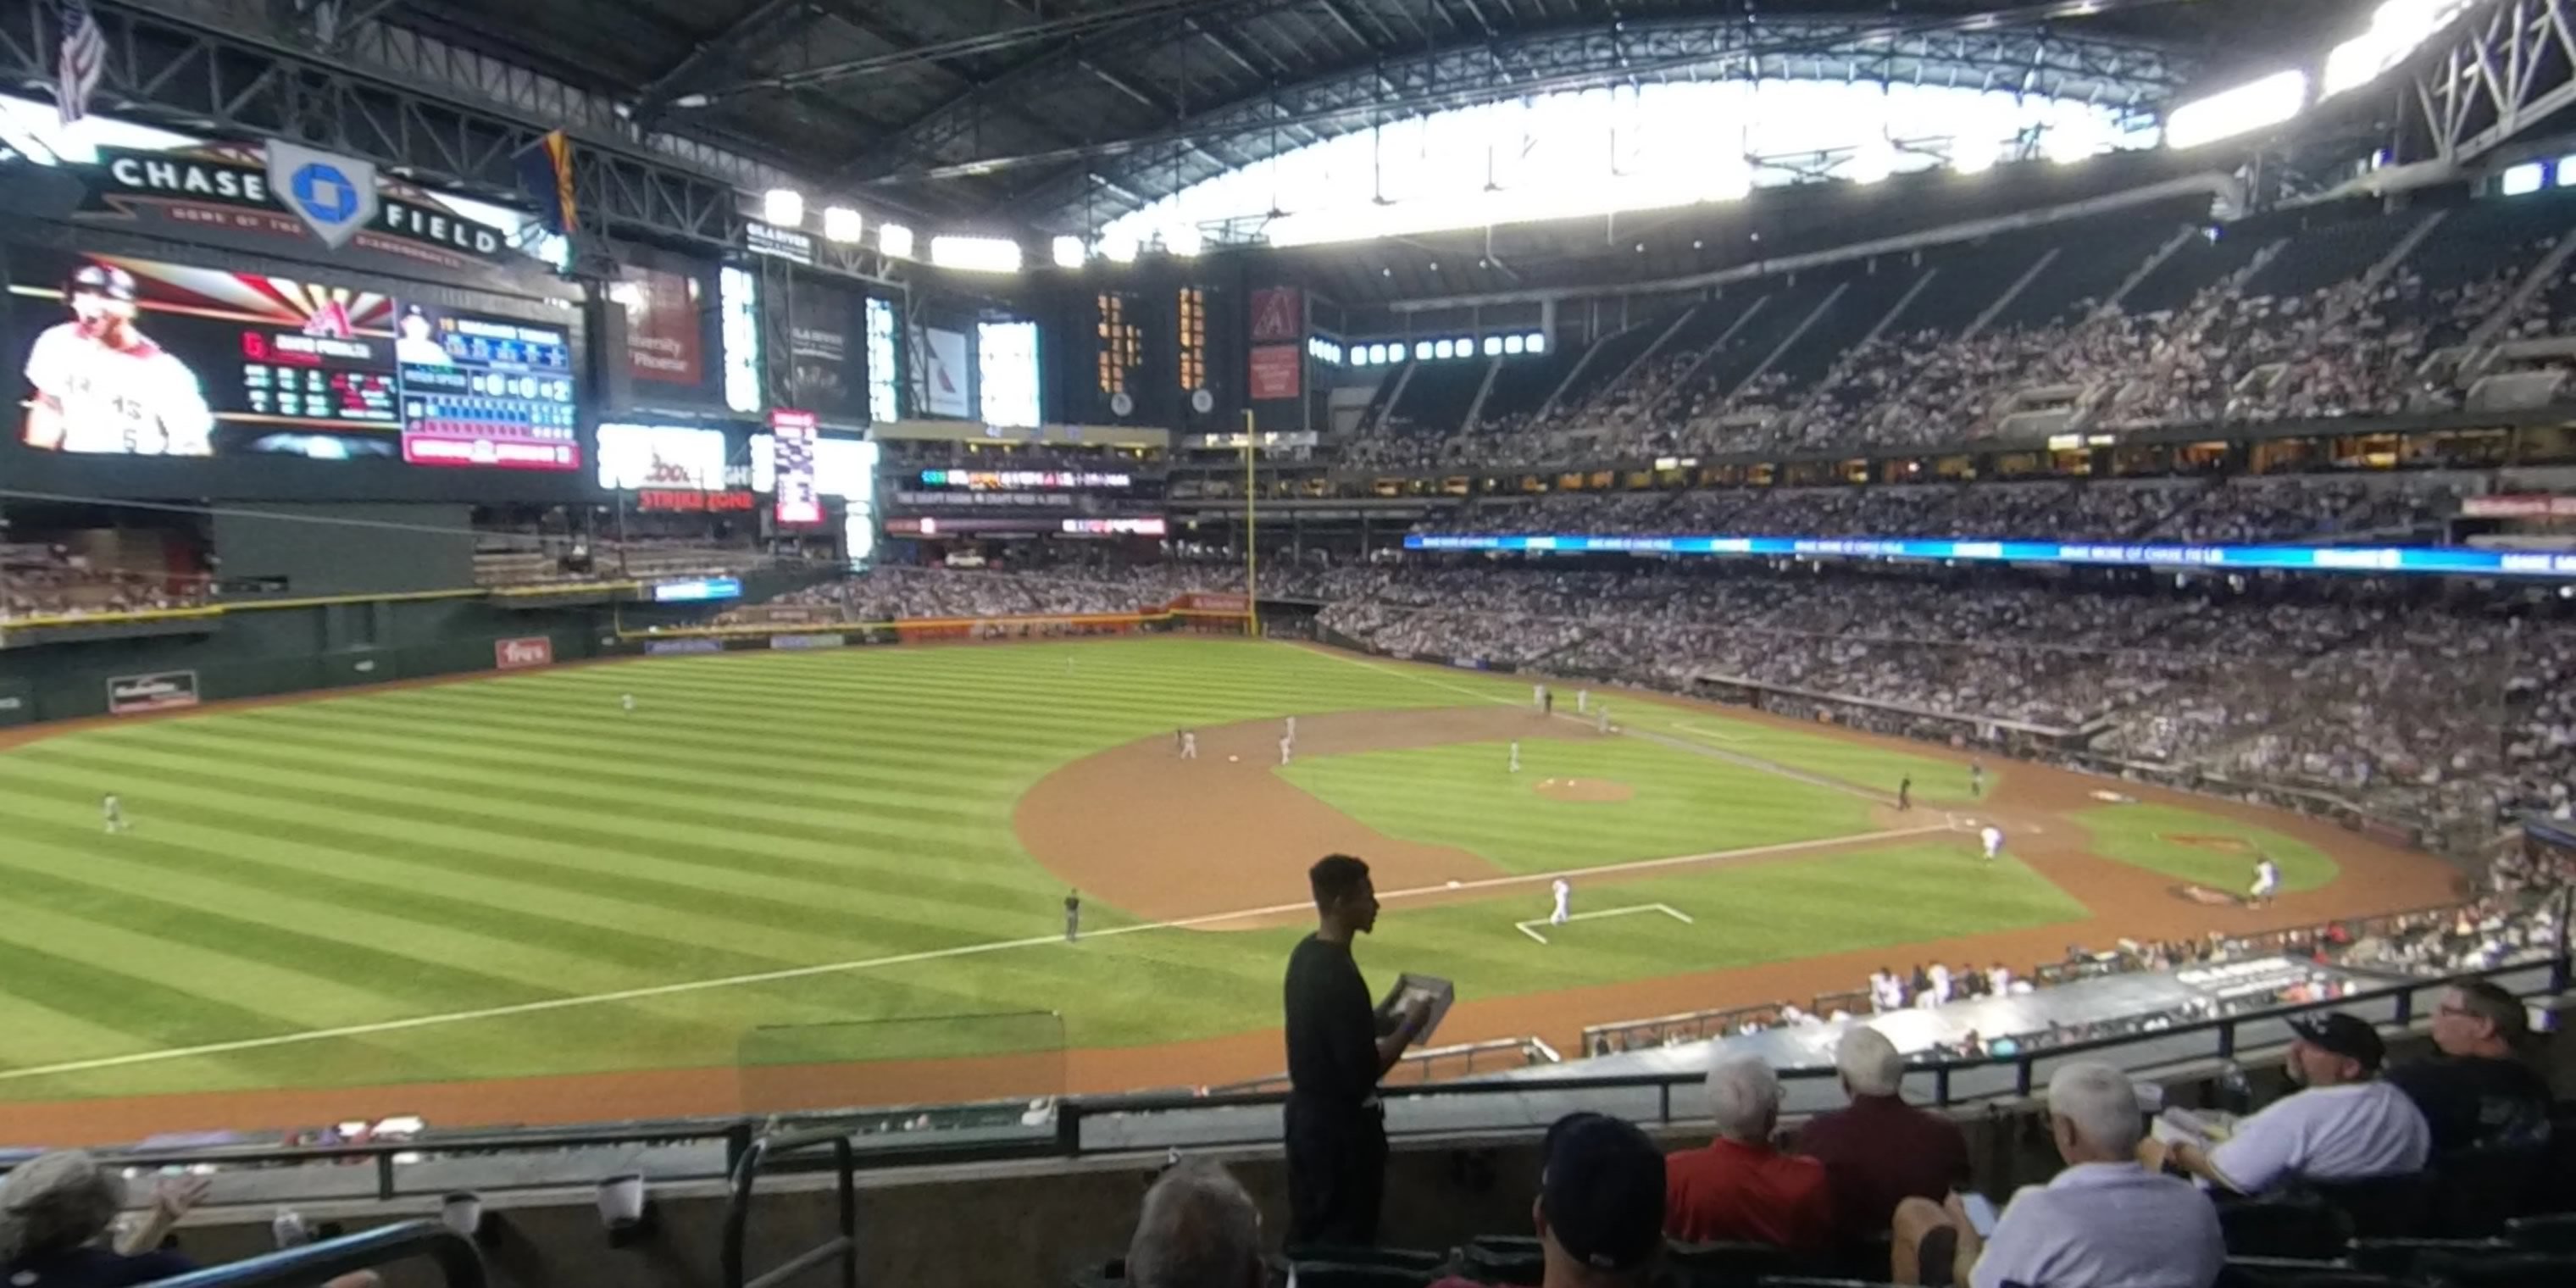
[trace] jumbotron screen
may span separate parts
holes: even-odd
[[[274,454],[325,460],[399,460],[418,465],[568,471],[582,467],[576,380],[566,329],[414,302],[369,289],[108,255],[13,247],[10,252],[9,329],[21,393],[17,439],[24,448],[69,454],[202,457]]]

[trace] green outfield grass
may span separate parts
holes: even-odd
[[[0,1098],[17,1099],[731,1065],[755,1029],[1058,1010],[1066,1044],[1135,1045],[1275,1027],[1280,966],[1298,933],[1139,930],[1115,908],[1089,907],[1081,945],[1059,943],[1061,886],[1020,849],[1009,826],[1014,801],[1066,761],[1175,728],[1309,712],[1527,701],[1525,682],[1393,667],[1287,646],[1177,638],[1138,642],[657,659],[391,691],[61,734],[1,755]],[[1474,999],[2056,921],[2081,912],[2021,869],[1968,862],[1965,839],[1582,888],[1578,900],[1669,901],[1705,917],[1690,933],[1639,926],[1538,950],[1510,922],[1546,909],[1540,885],[1463,906],[1395,906],[1362,957],[1379,976],[1399,967],[1448,973]],[[1592,820],[1593,835],[1559,834],[1582,864],[1855,827],[1848,796],[1666,749],[1609,744],[1601,776],[1637,780],[1646,809],[1568,815]],[[1054,1026],[1013,1020],[864,1046],[879,1056],[1008,1048]],[[1691,815],[1656,816],[1667,779],[1762,803],[1701,833]],[[1489,823],[1460,836],[1523,868],[1543,861],[1539,845],[1512,846]],[[1819,766],[1831,741],[1798,735],[1761,745]],[[134,830],[103,836],[97,798],[121,793]],[[682,991],[649,990],[820,967],[828,970]],[[1855,777],[1883,777],[1897,761],[1842,758]],[[279,1044],[278,1038],[346,1027],[360,1033]]]
[[[1480,743],[1309,758],[1279,771],[1292,782],[1380,832],[1400,839],[1463,847],[1512,872],[1537,872],[1655,857],[1702,853],[1858,834],[1871,830],[1868,801],[1854,794],[1649,741],[1620,738],[1587,743],[1532,738],[1521,743],[1521,772],[1510,772],[1507,743]],[[1634,798],[1617,802],[1568,801],[1540,794],[1538,784],[1552,777],[1605,780],[1630,786]]]
[[[2250,887],[2257,854],[2268,854],[2279,867],[2284,891],[2293,892],[2323,887],[2340,871],[2332,858],[2315,847],[2273,830],[2214,814],[2173,806],[2141,804],[2103,806],[2082,811],[2073,817],[2091,833],[2095,854],[2220,890],[2240,893]]]

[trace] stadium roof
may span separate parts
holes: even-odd
[[[950,220],[990,220],[996,229],[1083,232],[1204,178],[1323,138],[1430,110],[1554,89],[1731,74],[1757,61],[1768,74],[1848,78],[2018,75],[2074,96],[2124,95],[2142,107],[2227,69],[2308,59],[2367,19],[2349,0],[2077,0],[2015,5],[1986,0],[897,0],[384,0],[376,16],[632,102],[637,121],[766,157],[837,191]]]

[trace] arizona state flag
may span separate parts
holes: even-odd
[[[577,223],[577,204],[573,174],[571,141],[562,130],[551,131],[516,157],[521,187],[536,203],[539,222],[556,235],[568,235]]]

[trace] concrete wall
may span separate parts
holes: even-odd
[[[861,1176],[859,1236],[863,1282],[965,1288],[1038,1288],[1123,1254],[1145,1188],[1164,1158],[1147,1154],[881,1171]],[[583,1187],[492,1195],[486,1208],[499,1216],[488,1256],[501,1288],[716,1288],[726,1201],[721,1185],[699,1184],[657,1191],[658,1232],[635,1246],[611,1250],[597,1221],[593,1192]],[[1535,1133],[1400,1145],[1391,1162],[1382,1237],[1389,1246],[1447,1249],[1484,1234],[1527,1235],[1541,1161]],[[2001,1200],[2021,1185],[2044,1182],[2059,1166],[2042,1119],[2030,1103],[1974,1109],[1962,1117],[1979,1190]],[[827,1176],[790,1174],[765,1178],[750,1227],[748,1270],[754,1276],[823,1241],[833,1229],[834,1196]],[[205,1212],[181,1231],[183,1249],[206,1262],[240,1259],[268,1251],[271,1208],[247,1201],[254,1180],[277,1173],[219,1177],[218,1200],[232,1188],[240,1205]],[[1274,1149],[1206,1151],[1230,1165],[1260,1204],[1273,1249],[1288,1223],[1283,1164]],[[306,1204],[298,1208],[309,1220],[338,1220],[353,1230],[388,1221],[436,1215],[436,1200],[420,1197],[395,1204]],[[2219,1065],[2169,1069],[2157,1077],[2169,1106],[2222,1105]],[[2561,1040],[2547,1050],[2544,1065],[2562,1096],[2576,1091],[2576,1042]],[[2256,1104],[2287,1092],[2275,1058],[2250,1074]],[[1704,1145],[1705,1127],[1684,1124],[1658,1133],[1671,1150]],[[563,1174],[547,1154],[522,1159],[524,1185]],[[435,1274],[417,1266],[393,1276],[394,1288],[427,1288]],[[2421,1037],[2394,1041],[2394,1059],[2419,1058],[2429,1050]],[[803,1282],[832,1283],[828,1268]]]

